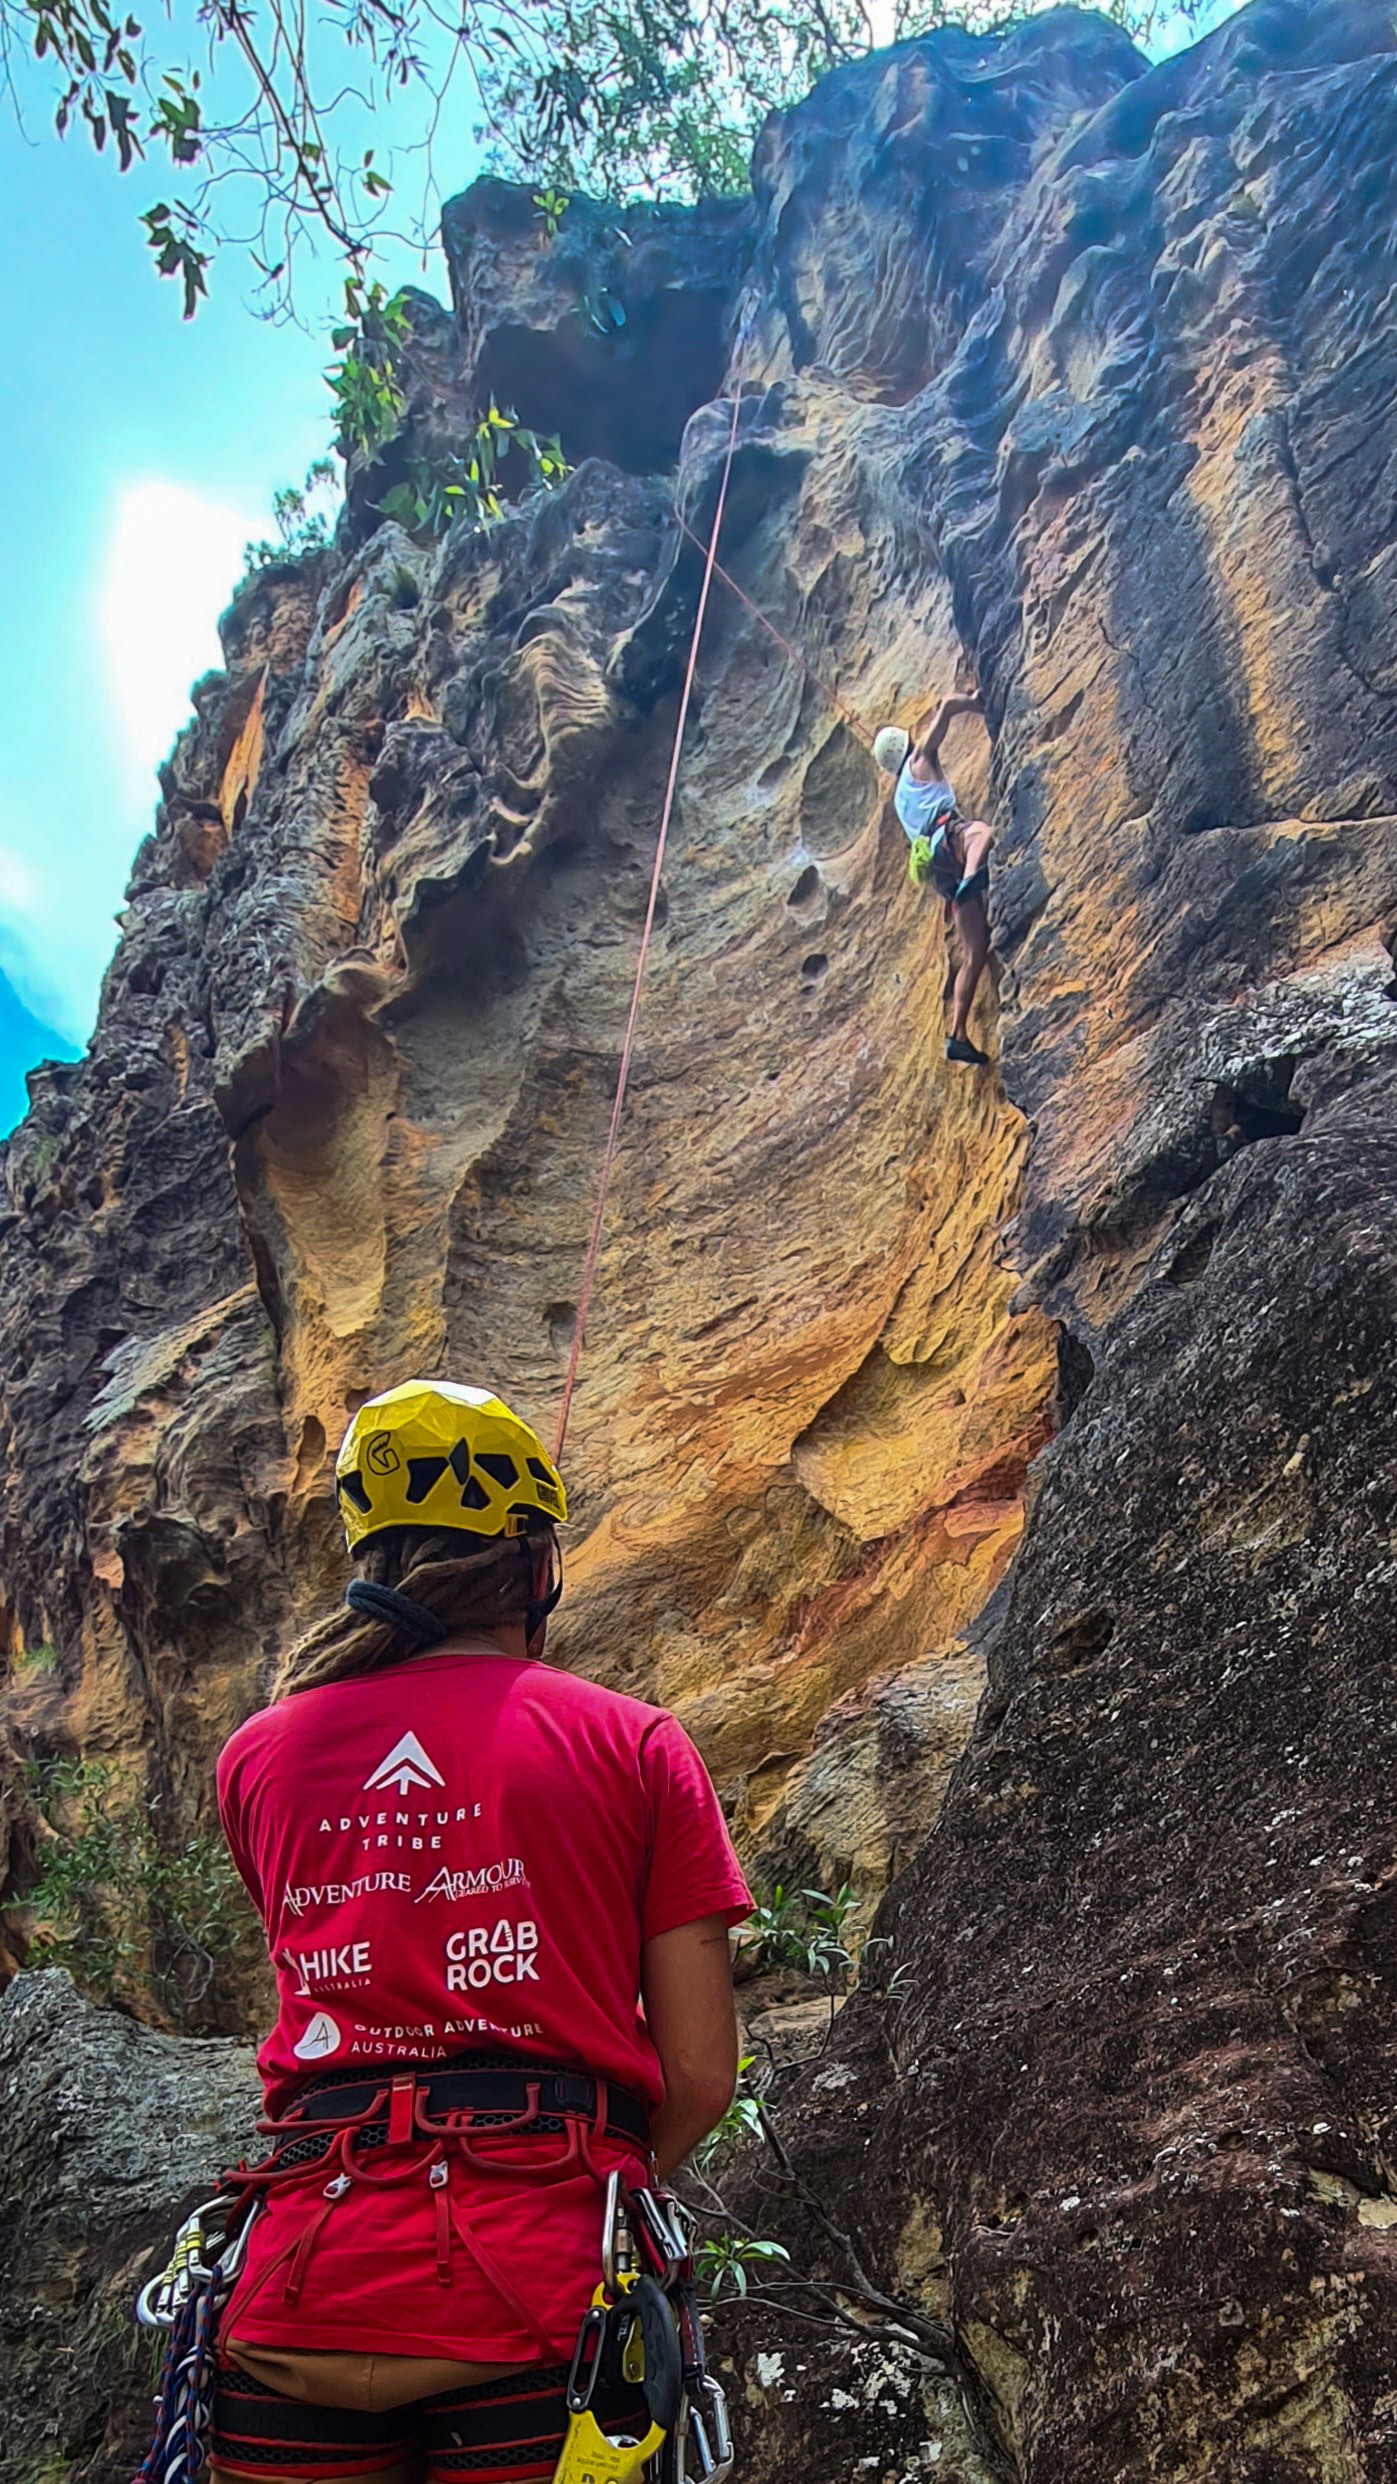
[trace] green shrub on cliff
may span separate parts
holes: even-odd
[[[301,487],[287,486],[274,493],[273,517],[277,538],[248,542],[243,555],[247,574],[282,562],[295,561],[330,548],[339,496],[333,461],[327,458],[314,461]]]
[[[63,1966],[89,1996],[106,2004],[133,2000],[149,1989],[181,2032],[198,2032],[216,2022],[212,1991],[219,1968],[252,1955],[253,1918],[220,1836],[197,1830],[169,1842],[162,1832],[162,1806],[124,1785],[108,1761],[77,1759],[29,1763],[25,1777],[44,1828],[37,1878],[23,1902],[31,1914],[30,1963]]]
[[[845,1883],[834,1894],[814,1888],[787,1889],[779,1882],[767,1897],[759,1897],[739,1936],[739,1953],[754,1973],[785,1967],[823,1980],[844,1978],[854,1963],[845,1935],[857,1901],[852,1885]]]
[[[390,296],[380,282],[362,283],[356,271],[345,284],[345,317],[331,334],[339,358],[326,375],[334,402],[336,448],[345,460],[356,454],[371,456],[393,436],[405,410],[405,394],[400,375],[401,360],[411,332],[407,301],[401,289]]]
[[[377,506],[413,536],[434,540],[460,519],[480,527],[504,515],[508,497],[517,498],[534,489],[554,489],[570,472],[557,439],[544,439],[492,404],[479,422],[462,455],[447,453],[435,459],[417,455],[409,463],[406,478],[391,488]],[[513,492],[508,494],[503,469],[507,463]]]

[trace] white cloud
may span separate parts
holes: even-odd
[[[150,776],[189,717],[189,690],[196,678],[223,661],[215,625],[241,570],[244,543],[260,530],[256,520],[174,483],[153,479],[128,486],[119,499],[107,554],[100,601],[101,622],[111,698],[131,766],[148,798]]]
[[[38,876],[30,863],[21,854],[0,844],[0,909],[24,919],[32,919],[40,909],[40,884]]]
[[[151,820],[157,790],[153,772],[190,716],[189,691],[196,678],[222,662],[216,624],[241,572],[244,543],[264,529],[258,519],[173,482],[153,478],[127,485],[116,500],[106,544],[96,558],[92,658],[103,694],[93,705],[87,746],[56,757],[40,783],[16,782],[0,796],[0,966],[35,1013],[78,1040],[88,1031],[132,855]]]

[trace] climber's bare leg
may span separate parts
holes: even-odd
[[[968,879],[985,866],[993,843],[993,832],[985,822],[976,821],[964,824],[960,832],[961,879]]]
[[[963,960],[954,982],[951,1033],[952,1040],[965,1041],[972,1007],[989,953],[990,937],[987,910],[983,899],[978,897],[961,901],[954,909],[963,952]]]

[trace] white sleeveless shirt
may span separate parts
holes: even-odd
[[[896,813],[910,842],[922,837],[930,838],[957,813],[958,806],[953,786],[944,778],[921,782],[912,778],[905,761],[895,784],[894,801]]]

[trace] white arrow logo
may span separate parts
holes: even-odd
[[[445,1781],[414,1732],[408,1730],[365,1782],[365,1790],[385,1790],[396,1783],[400,1796],[405,1797],[411,1788],[444,1787]]]

